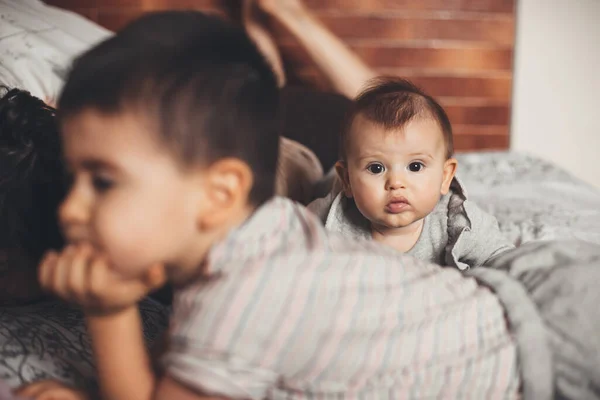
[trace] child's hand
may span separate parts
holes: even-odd
[[[44,380],[23,386],[15,391],[16,395],[37,400],[89,400],[90,398],[82,391],[75,389],[57,381],[51,380]]]
[[[144,275],[135,279],[126,279],[121,277],[111,269],[107,259],[94,252],[91,246],[85,244],[77,246],[69,246],[60,253],[50,252],[43,258],[39,268],[39,280],[41,285],[45,290],[53,293],[65,300],[80,305],[87,314],[104,315],[117,313],[134,305],[150,292],[162,286],[166,279],[163,266],[159,265],[148,268]]]

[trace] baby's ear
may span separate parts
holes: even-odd
[[[338,161],[335,165],[335,169],[340,180],[342,184],[343,191],[346,197],[351,198],[353,197],[352,191],[349,179],[348,169],[344,161]]]
[[[443,179],[440,192],[443,196],[449,192],[452,181],[456,173],[457,165],[458,161],[454,158],[450,158],[445,162],[443,172]]]

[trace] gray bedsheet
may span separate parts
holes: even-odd
[[[27,306],[0,308],[0,380],[4,380],[10,387],[16,387],[29,382],[51,378],[60,380],[78,387],[91,389],[95,386],[93,359],[89,337],[86,332],[82,313],[76,308],[57,301],[50,301]],[[141,302],[140,307],[145,337],[149,346],[166,329],[168,318],[167,309],[156,301],[148,299]]]
[[[485,210],[496,216],[502,231],[515,245],[536,240],[577,239],[600,244],[600,191],[576,179],[557,166],[535,157],[516,153],[497,152],[491,153],[469,154],[459,155],[459,175],[473,201]]]
[[[568,400],[600,400],[600,307],[600,246],[582,241],[561,241],[530,242],[500,255],[489,267],[471,269],[467,273],[492,289],[503,304],[519,354],[519,367],[522,380],[523,399],[536,400],[557,399]]]

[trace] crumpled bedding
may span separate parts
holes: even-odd
[[[47,5],[40,0],[0,0],[0,84],[27,90],[37,97],[49,101],[55,101],[64,82],[64,79],[73,58],[88,48],[111,35],[109,31],[75,13]]]
[[[58,301],[51,301],[24,306],[0,307],[0,379],[13,388],[29,382],[52,378],[83,388],[95,389],[94,368],[90,339],[87,333],[82,312],[77,308]],[[168,308],[149,298],[141,302],[140,309],[146,341],[149,347],[165,331],[168,321]]]
[[[541,400],[550,399],[578,399],[600,400],[600,307],[600,246],[586,242],[561,240],[529,242],[502,254],[488,267],[471,269],[465,273],[474,277],[482,284],[491,288],[504,306],[506,317],[518,349],[523,399]]]
[[[458,155],[459,165],[458,174],[466,188],[472,201],[497,218],[502,232],[515,246],[530,241],[574,239],[600,244],[600,190],[578,180],[568,173],[554,164],[529,155],[507,152],[491,152]]]

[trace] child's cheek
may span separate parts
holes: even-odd
[[[106,207],[97,214],[95,224],[95,238],[100,251],[110,260],[116,271],[126,276],[134,274],[140,258],[144,256],[144,246],[141,245],[144,238],[139,235],[144,227],[139,225],[135,214],[119,207]]]

